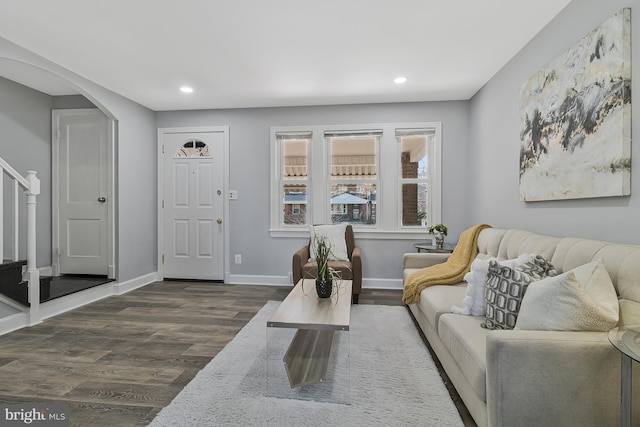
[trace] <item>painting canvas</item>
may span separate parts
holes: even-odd
[[[521,88],[521,114],[522,120],[520,162],[520,200],[530,201],[622,196],[630,195],[631,97],[630,43],[630,9],[623,9],[586,36],[546,67],[531,77]]]

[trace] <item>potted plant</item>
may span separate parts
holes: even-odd
[[[329,262],[332,256],[332,244],[329,238],[323,235],[316,235],[311,243],[312,243],[314,250],[315,260],[317,264],[317,272],[315,280],[318,297],[323,298],[328,298],[331,296],[333,285],[333,281],[339,279],[339,273],[329,266]]]
[[[436,242],[436,247],[438,248],[442,248],[444,243],[444,236],[446,236],[448,231],[448,227],[441,223],[436,225],[431,226],[428,228],[428,232],[434,234]]]

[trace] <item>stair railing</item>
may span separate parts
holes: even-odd
[[[27,198],[27,265],[24,277],[28,283],[28,297],[30,305],[29,314],[29,324],[33,325],[40,322],[40,312],[39,308],[40,296],[40,287],[39,272],[36,265],[36,198],[40,193],[40,181],[36,176],[36,171],[27,171],[26,178],[21,175],[4,160],[0,158],[0,214],[0,260],[4,260],[4,179],[5,175],[13,180],[12,192],[13,196],[13,212],[12,235],[13,252],[12,257],[13,261],[17,261],[19,256],[19,187],[23,188]]]

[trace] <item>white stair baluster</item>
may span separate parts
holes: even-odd
[[[29,325],[40,323],[40,280],[36,260],[37,248],[36,225],[36,198],[40,193],[40,181],[36,176],[36,171],[28,171],[26,178],[21,175],[4,160],[0,157],[0,260],[4,261],[4,175],[7,174],[13,181],[13,199],[12,244],[13,250],[12,261],[19,261],[19,187],[24,188],[27,199],[27,267],[23,280],[28,280],[29,320]]]
[[[18,261],[19,257],[19,194],[19,185],[18,181],[14,179],[13,182],[14,186],[13,199],[14,214],[13,221],[13,261]]]

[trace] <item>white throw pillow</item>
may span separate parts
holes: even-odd
[[[583,331],[608,331],[617,325],[619,318],[619,307],[617,295],[613,284],[601,259],[556,276],[543,279],[530,284],[522,302],[515,329],[538,330]]]
[[[464,280],[468,283],[465,296],[462,302],[463,307],[451,306],[452,313],[459,314],[480,316],[485,315],[485,299],[484,290],[490,261],[494,260],[505,266],[514,267],[521,265],[532,260],[534,255],[528,254],[522,254],[517,259],[505,260],[500,261],[495,258],[481,259],[476,258],[473,262],[469,273],[464,276]]]
[[[338,224],[336,225],[310,225],[310,257],[309,262],[315,261],[315,252],[313,243],[316,236],[324,236],[331,242],[332,248],[332,253],[331,260],[342,261],[349,261],[345,236],[347,224]]]

